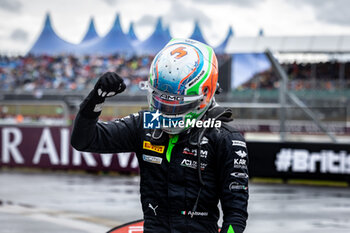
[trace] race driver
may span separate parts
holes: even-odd
[[[123,92],[126,87],[121,77],[112,72],[107,72],[100,77],[94,88],[82,103],[75,120],[71,141],[72,146],[79,151],[103,153],[135,152],[138,159],[140,170],[140,190],[142,207],[144,215],[144,233],[218,233],[219,205],[220,200],[223,216],[222,233],[242,233],[246,227],[248,196],[248,160],[246,144],[243,137],[226,123],[231,120],[231,110],[220,107],[215,101],[214,96],[218,88],[218,66],[216,57],[212,48],[202,43],[187,39],[173,39],[155,56],[150,69],[150,79],[141,86],[148,91],[149,111],[142,111],[114,121],[104,122],[98,121],[105,99]],[[179,122],[204,122],[210,120],[223,123],[201,128],[204,124],[179,124]]]

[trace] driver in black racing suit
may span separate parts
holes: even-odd
[[[122,79],[116,73],[108,72],[101,76],[93,89],[80,106],[80,110],[76,117],[71,139],[72,145],[76,150],[102,153],[135,152],[139,162],[141,180],[140,185],[141,200],[144,217],[144,233],[217,233],[219,214],[218,203],[220,199],[223,215],[222,233],[242,233],[246,227],[248,196],[248,158],[246,144],[241,134],[235,131],[224,122],[231,121],[231,111],[218,106],[213,98],[217,88],[217,64],[215,55],[210,47],[196,41],[191,40],[173,39],[155,58],[152,64],[150,79],[146,85],[149,93],[149,103],[151,112],[147,111],[142,111],[114,121],[104,122],[98,121],[102,105],[106,98],[124,91],[125,85]],[[215,121],[215,126],[204,128],[197,125],[190,127],[149,127],[151,123],[159,117],[159,111],[164,119],[178,121],[181,116],[194,116],[192,120],[204,122],[209,119]],[[175,82],[173,86],[181,88],[185,86],[184,90],[171,91],[169,87],[169,80]],[[199,83],[197,92],[186,92],[186,88],[195,86]],[[182,70],[186,72],[176,74],[176,70]]]

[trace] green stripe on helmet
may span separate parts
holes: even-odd
[[[199,88],[200,86],[207,78],[210,73],[211,69],[212,57],[213,49],[208,46],[206,46],[207,49],[209,53],[209,64],[208,68],[209,68],[206,72],[202,79],[198,81],[198,83],[193,86],[186,91],[186,94],[189,95],[198,95],[199,93]]]
[[[150,85],[153,86],[153,83],[152,72],[150,72]]]

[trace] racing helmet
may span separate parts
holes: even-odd
[[[150,68],[150,76],[148,82],[148,103],[151,111],[159,111],[161,114],[161,118],[176,122],[183,121],[183,122],[200,120],[211,105],[217,87],[218,75],[218,68],[217,59],[213,49],[209,46],[197,41],[189,39],[173,39],[155,56]],[[160,128],[170,134],[178,134],[189,128],[186,125],[181,127],[174,124],[170,126]]]

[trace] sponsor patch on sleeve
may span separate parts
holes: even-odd
[[[245,151],[241,150],[237,151],[234,152],[239,156],[239,157],[244,158],[248,155],[247,154]]]
[[[245,173],[234,172],[230,174],[232,176],[238,178],[245,178],[243,179],[249,178],[249,175]]]
[[[232,146],[240,146],[246,148],[246,142],[237,140],[232,140]]]
[[[239,190],[247,191],[248,189],[248,187],[244,185],[242,185],[236,182],[232,182],[231,184],[230,182],[229,189],[231,191],[241,191]]]

